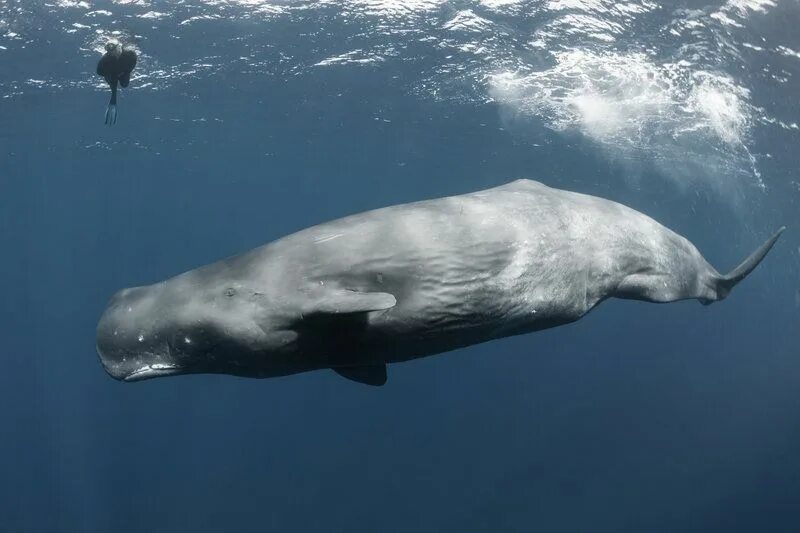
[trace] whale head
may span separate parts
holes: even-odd
[[[183,276],[158,284],[121,290],[113,297],[98,323],[96,340],[97,352],[106,371],[117,380],[138,381],[158,377],[195,373],[218,373],[255,376],[269,372],[269,368],[258,366],[271,362],[270,355],[275,354],[292,341],[290,332],[269,328],[269,313],[265,311],[258,295],[232,286],[202,286]]]

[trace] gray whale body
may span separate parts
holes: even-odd
[[[731,273],[723,276],[707,263],[692,243],[639,212],[607,199],[551,188],[535,181],[519,180],[495,188],[462,195],[377,209],[308,228],[253,250],[148,286],[124,289],[113,297],[97,326],[97,351],[107,372],[116,379],[131,381],[186,373],[221,373],[250,377],[271,377],[329,368],[352,380],[378,386],[386,382],[386,364],[414,359],[512,335],[523,334],[576,321],[609,297],[661,302],[695,298],[705,304],[720,300],[759,264],[779,237],[783,227]]]

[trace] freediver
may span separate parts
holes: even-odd
[[[135,66],[137,61],[137,57],[136,52],[132,49],[123,47],[121,43],[111,40],[105,46],[106,53],[98,60],[97,69],[97,74],[103,77],[110,87],[112,92],[110,101],[107,108],[105,116],[105,124],[112,125],[116,123],[117,111],[116,106],[118,84],[125,88],[129,86],[131,73]]]

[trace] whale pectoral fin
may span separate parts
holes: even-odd
[[[355,366],[343,367],[336,367],[332,369],[338,374],[347,379],[364,384],[374,386],[381,386],[385,384],[387,380],[387,375],[386,364],[378,364],[374,365]]]
[[[337,315],[342,314],[365,313],[390,309],[396,305],[396,299],[392,294],[379,292],[362,292],[351,290],[333,290],[325,292],[305,307],[304,314],[325,315]]]
[[[370,312],[389,310],[397,304],[395,297],[389,293],[356,291],[324,287],[319,289],[309,294],[300,314],[291,326],[298,334],[297,343],[300,352],[322,358],[326,365],[345,378],[361,383],[377,386],[383,385],[386,381],[386,366],[382,357],[374,351],[364,346],[363,342],[366,338],[370,325]]]

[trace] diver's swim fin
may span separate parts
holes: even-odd
[[[115,104],[109,104],[106,111],[105,116],[105,124],[110,126],[116,123],[117,113],[117,108]]]

